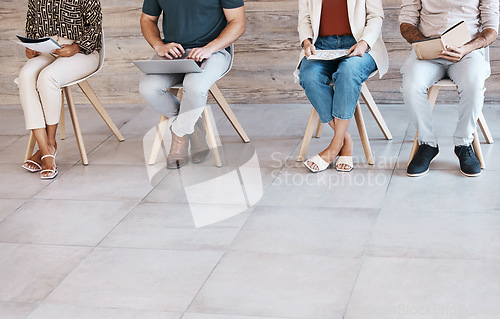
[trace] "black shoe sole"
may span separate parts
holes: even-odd
[[[482,172],[476,173],[472,174],[463,172],[461,168],[459,170],[464,176],[469,177],[476,177],[480,176]],[[458,160],[460,160],[455,152],[454,153],[455,155]],[[481,169],[482,171],[482,168]]]
[[[430,166],[434,160],[439,154],[439,151],[431,160],[429,164],[429,168],[425,171],[420,173],[411,174],[407,172],[407,176],[412,177],[419,177],[424,175],[428,173],[430,169]]]
[[[482,174],[481,173],[481,172],[474,174],[470,174],[463,172],[460,168],[460,171],[464,176],[469,177],[477,177]]]
[[[408,173],[407,172],[407,176],[412,177],[417,177],[422,176],[428,173],[430,169],[430,166],[427,170],[421,173],[412,174]]]

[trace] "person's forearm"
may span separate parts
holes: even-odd
[[[493,43],[496,40],[497,36],[497,32],[491,28],[487,28],[480,33],[473,39],[464,45],[468,50],[470,52],[482,48],[487,47]]]
[[[215,52],[219,51],[227,47],[236,41],[245,32],[245,28],[246,24],[244,19],[235,19],[230,21],[226,27],[222,31],[216,39],[215,39],[206,45]]]
[[[141,18],[141,30],[144,37],[149,44],[156,50],[157,47],[162,45],[164,44],[162,39],[161,38],[159,29],[157,23],[147,18]]]
[[[424,36],[417,27],[411,24],[407,23],[402,23],[400,26],[400,32],[403,37],[404,38],[410,43],[416,42],[417,41],[426,39],[427,37]]]

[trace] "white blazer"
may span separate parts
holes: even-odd
[[[384,14],[381,0],[347,0],[348,12],[348,16],[351,30],[356,41],[365,40],[372,50],[368,51],[373,58],[377,66],[380,78],[388,71],[389,60],[386,48],[381,36],[381,31]],[[322,4],[323,0],[299,0],[298,28],[300,44],[306,39],[311,38],[314,45],[318,37],[320,24]],[[305,55],[304,50],[302,50],[297,68],[300,66],[300,62]]]

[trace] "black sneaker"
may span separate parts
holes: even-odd
[[[463,145],[459,146],[455,146],[454,151],[459,160],[460,164],[460,170],[462,174],[466,176],[471,177],[479,176],[481,173],[481,166],[475,154],[471,145]]]
[[[427,144],[423,143],[419,145],[419,147],[415,155],[412,160],[408,166],[407,171],[407,175],[411,177],[415,177],[425,175],[429,170],[430,164],[434,158],[438,155],[439,151],[439,147],[433,147]]]

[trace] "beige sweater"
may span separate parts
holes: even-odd
[[[462,20],[467,24],[472,37],[486,28],[491,28],[498,32],[499,22],[499,0],[406,0],[402,0],[401,12],[399,18],[399,23],[408,23],[418,27],[424,36],[429,37],[439,36],[446,30]]]

